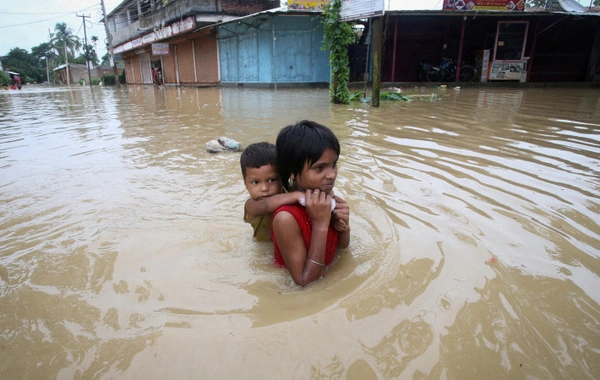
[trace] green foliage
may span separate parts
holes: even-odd
[[[48,58],[49,59],[56,58],[56,54],[53,49],[52,45],[48,42],[45,42],[31,48],[31,54],[37,58],[41,61],[44,61],[44,65],[45,63],[45,59]]]
[[[5,86],[9,84],[10,83],[10,79],[9,75],[5,72],[4,71],[0,71],[0,84],[1,86]]]
[[[440,99],[436,93],[428,94],[405,94],[398,92],[391,91],[389,92],[384,92],[380,94],[380,99],[383,100],[395,101],[412,102],[416,100],[429,101],[436,101]],[[353,93],[349,97],[351,101],[359,101],[365,103],[371,101],[371,97],[365,97],[365,92],[361,91],[357,91]]]
[[[88,59],[86,59],[86,55],[85,52],[77,57],[71,60],[70,59],[70,63],[82,64],[86,64],[88,60],[91,61],[94,66],[96,66],[99,64],[99,60],[94,48],[92,45],[87,45],[88,53]],[[84,51],[86,48],[86,46],[84,46]]]
[[[5,70],[10,71],[17,72],[20,74],[23,83],[32,82],[43,82],[46,78],[46,73],[45,62],[40,61],[37,57],[20,48],[12,48],[8,54],[2,57],[2,62]]]
[[[380,94],[380,99],[384,100],[405,101],[414,101],[412,100],[414,99],[409,96],[404,95],[400,93],[394,92],[385,92]]]
[[[75,57],[75,52],[80,49],[81,45],[82,45],[80,39],[74,34],[72,29],[67,26],[66,23],[57,23],[55,26],[55,31],[52,35],[50,44],[51,43],[60,55],[64,55],[64,51],[65,49],[71,52],[71,56]]]
[[[99,85],[102,80],[101,78],[91,78],[91,85]],[[78,83],[79,85],[86,86],[88,85],[87,81],[84,79],[80,79]]]
[[[103,79],[104,86],[105,85],[115,85],[115,75],[111,74],[104,74],[102,79]]]
[[[322,50],[329,50],[329,61],[332,73],[332,79],[330,85],[330,102],[341,104],[348,104],[350,101],[350,94],[348,88],[348,82],[350,71],[347,45],[353,42],[354,36],[351,24],[342,22],[340,14],[342,0],[332,0],[324,8],[322,15],[322,22],[324,26],[324,36],[322,46]]]
[[[364,103],[365,102],[369,101],[371,98],[369,97],[365,97],[365,93],[361,91],[356,91],[354,92],[349,94],[349,100],[352,101],[360,101]],[[364,100],[364,99],[369,99],[365,101]]]
[[[102,56],[101,63],[101,65],[109,65],[110,63],[110,59],[108,51],[106,54]]]
[[[126,82],[126,76],[125,71],[124,69],[119,77],[119,81],[121,84],[125,84]]]

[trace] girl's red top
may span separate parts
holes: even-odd
[[[307,249],[309,248],[312,232],[311,223],[306,210],[304,207],[298,204],[292,205],[285,205],[277,209],[273,215],[273,219],[280,211],[286,211],[293,215],[300,228],[304,243]],[[330,225],[328,229],[325,258],[324,262],[326,266],[333,260],[338,243],[339,237],[339,232]],[[273,223],[271,223],[271,236],[274,246],[274,255],[276,266],[285,267],[285,263],[273,231]]]

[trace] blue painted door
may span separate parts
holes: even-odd
[[[239,81],[238,71],[237,56],[237,37],[219,40],[219,44],[220,72],[221,81],[226,82],[235,82]]]
[[[258,40],[256,32],[249,32],[249,33],[239,36],[239,59],[238,63],[240,76],[239,81],[246,82],[257,82],[259,78],[258,74],[259,70],[258,51]]]
[[[301,30],[285,30],[276,32],[276,68],[275,66],[276,73],[275,77],[277,82],[308,82],[312,81],[313,75],[312,45],[312,35],[311,31]]]

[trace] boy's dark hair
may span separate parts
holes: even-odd
[[[329,148],[335,151],[338,156],[340,155],[340,147],[338,139],[335,135],[329,128],[314,121],[302,120],[293,125],[285,126],[279,133],[276,141],[277,155],[277,166],[282,182],[283,187],[288,191],[292,191],[292,185],[289,180],[291,174],[301,174],[305,164],[311,165],[319,159],[325,150]]]
[[[258,143],[254,143],[247,146],[242,153],[240,159],[241,170],[244,178],[246,177],[246,168],[259,168],[265,165],[276,165],[276,154],[277,154],[275,145],[267,142],[262,142]]]

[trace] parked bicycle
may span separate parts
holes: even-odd
[[[421,81],[436,82],[454,82],[456,78],[457,65],[455,60],[446,57],[442,57],[441,62],[438,67],[431,64],[424,63],[420,63],[419,78]],[[460,69],[459,78],[459,82],[472,82],[477,74],[477,70],[473,65],[463,64]]]

